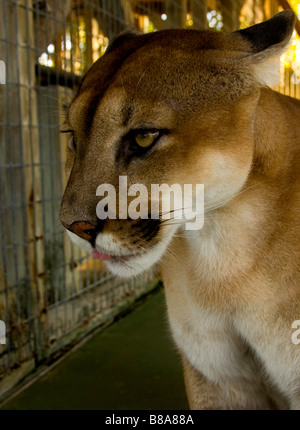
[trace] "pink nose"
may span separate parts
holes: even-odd
[[[78,236],[83,239],[90,241],[95,238],[97,233],[96,226],[93,225],[88,222],[84,221],[78,221],[80,222],[75,222],[70,225],[63,223],[64,227]]]

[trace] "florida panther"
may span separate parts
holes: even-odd
[[[69,178],[61,206],[61,221],[74,242],[106,262],[108,269],[118,276],[133,277],[159,262],[164,283],[169,321],[174,339],[182,357],[187,394],[191,409],[300,409],[300,347],[291,341],[293,321],[300,320],[300,251],[299,228],[300,190],[300,101],[279,94],[268,87],[279,69],[277,59],[286,49],[294,29],[295,17],[292,11],[285,11],[265,22],[233,33],[187,30],[166,30],[144,35],[128,32],[120,35],[87,73],[69,110],[67,127],[72,133],[67,164]],[[119,200],[118,184],[120,176],[127,176],[129,185],[142,183],[148,188],[153,184],[203,184],[205,192],[205,219],[203,228],[197,232],[184,229],[185,219],[178,221],[175,216],[167,222],[157,219],[99,219],[95,213],[99,198],[95,193],[100,184],[113,184]]]

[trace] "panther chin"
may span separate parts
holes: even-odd
[[[112,274],[122,278],[130,278],[135,277],[152,268],[162,258],[168,247],[176,230],[177,229],[172,228],[167,237],[147,249],[135,253],[131,253],[119,244],[117,238],[113,235],[109,233],[99,233],[96,239],[94,248],[87,240],[81,238],[69,231],[67,232],[72,242],[92,255],[96,259],[105,262],[107,268]]]
[[[128,278],[136,277],[154,266],[162,257],[166,250],[167,246],[163,243],[159,243],[148,251],[140,253],[123,256],[113,256],[105,261],[107,268],[111,273],[119,277]]]

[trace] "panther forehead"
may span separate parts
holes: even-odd
[[[108,52],[94,64],[85,76],[80,86],[77,97],[84,91],[88,90],[93,87],[98,96],[104,93],[107,88],[114,80],[115,76],[124,64],[130,60],[133,54],[145,52],[151,54],[159,53],[161,49],[166,49],[169,51],[194,54],[200,51],[207,51],[212,50],[217,57],[220,52],[227,52],[229,56],[234,52],[251,52],[251,45],[243,38],[239,35],[190,30],[165,30],[149,34],[140,35],[124,43],[111,51],[108,47]]]
[[[237,94],[249,92],[249,87],[252,83],[251,76],[241,73],[239,63],[229,64],[224,59],[233,58],[250,49],[248,44],[236,35],[211,33],[188,30],[169,30],[136,37],[138,44],[117,49],[104,55],[88,72],[80,88],[77,96],[70,107],[69,114],[70,119],[75,116],[81,127],[90,128],[96,109],[109,89],[121,87],[127,96],[123,110],[125,124],[131,116],[134,108],[130,99],[140,99],[157,104],[161,102],[175,110],[187,110],[185,99],[189,104],[192,97],[203,102],[206,98],[212,105],[212,100],[223,96],[224,100],[235,98]],[[153,85],[153,77],[160,75],[157,85]]]
[[[235,99],[244,89],[247,93],[254,82],[266,85],[266,75],[270,73],[270,68],[261,70],[255,69],[254,65],[271,56],[272,52],[276,55],[288,43],[294,27],[295,19],[293,12],[286,12],[262,25],[253,26],[252,28],[232,33],[222,33],[192,30],[165,30],[148,34],[138,35],[133,32],[126,32],[120,35],[108,48],[107,53],[94,64],[83,79],[76,100],[84,92],[93,90],[89,108],[86,112],[88,118],[93,117],[94,109],[121,70],[125,74],[124,66],[133,65],[132,69],[126,69],[134,80],[139,79],[139,75],[133,73],[136,68],[141,68],[150,56],[156,60],[156,73],[161,73],[160,67],[171,56],[171,61],[168,65],[172,73],[172,63],[176,68],[182,64],[183,55],[187,55],[199,63],[199,56],[202,61],[198,66],[199,77],[205,85],[212,84],[210,88],[206,88],[206,92],[213,91],[216,77],[225,78],[220,85],[227,88],[222,95],[226,102],[228,98]],[[201,73],[204,57],[206,57],[206,69],[211,68],[211,73]],[[181,77],[186,76],[190,67],[185,67],[184,73],[180,73]],[[279,25],[282,31],[276,30]],[[162,79],[163,83],[169,79]],[[245,58],[247,61],[238,61]]]

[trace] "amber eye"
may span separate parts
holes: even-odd
[[[155,141],[159,135],[160,134],[159,131],[144,131],[146,132],[141,132],[135,135],[135,141],[139,147],[143,148],[147,148],[151,146]]]
[[[72,135],[69,141],[69,145],[68,145],[71,150],[71,151],[76,152],[77,148],[77,145],[76,140],[74,136],[75,135]]]

